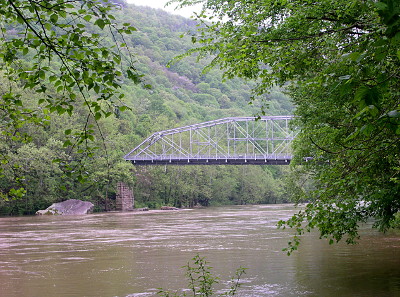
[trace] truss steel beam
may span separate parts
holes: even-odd
[[[258,119],[251,117],[231,117],[162,131],[154,133],[131,151],[123,158],[137,165],[219,165],[223,164],[242,165],[288,165],[292,159],[291,142],[298,133],[289,127],[289,123],[293,116],[265,116]]]

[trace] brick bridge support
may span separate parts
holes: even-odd
[[[116,206],[116,210],[119,211],[132,211],[134,206],[134,199],[132,190],[125,184],[121,182],[118,182],[117,185]]]

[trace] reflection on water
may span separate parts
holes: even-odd
[[[369,229],[362,230],[363,241],[354,247],[341,244],[330,246],[312,233],[304,237],[299,251],[289,257],[281,251],[288,239],[287,231],[277,230],[275,226],[278,220],[288,218],[295,210],[291,205],[272,205],[268,206],[245,206],[142,213],[114,213],[83,216],[2,218],[0,222],[0,272],[1,296],[154,296],[158,288],[175,289],[186,287],[182,266],[197,253],[207,258],[220,278],[227,281],[239,266],[248,267],[239,296],[344,296],[400,296],[400,234],[391,233],[384,235]]]

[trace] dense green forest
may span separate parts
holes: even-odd
[[[56,115],[50,114],[39,93],[22,87],[18,81],[13,81],[6,75],[0,77],[0,89],[3,95],[2,107],[9,103],[5,95],[11,87],[23,95],[15,102],[15,114],[10,114],[10,109],[1,108],[2,132],[0,145],[2,166],[0,214],[31,214],[54,203],[73,198],[92,201],[96,206],[97,211],[112,210],[115,202],[115,186],[119,180],[133,187],[136,206],[155,208],[165,205],[184,207],[230,204],[263,203],[273,203],[286,201],[283,179],[289,168],[276,166],[267,167],[255,166],[225,166],[135,167],[121,158],[145,138],[155,131],[231,116],[251,116],[259,113],[261,106],[267,104],[266,115],[283,115],[292,114],[293,107],[289,99],[277,88],[267,95],[258,97],[249,104],[253,85],[238,78],[224,80],[220,69],[213,69],[206,73],[201,70],[211,61],[206,59],[198,63],[195,56],[184,59],[167,67],[169,60],[193,48],[192,39],[183,33],[195,30],[196,23],[192,20],[169,14],[161,10],[126,5],[113,13],[118,24],[131,23],[137,30],[125,37],[126,51],[132,51],[137,72],[143,74],[139,85],[127,79],[122,82],[122,91],[125,95],[114,105],[110,106],[113,115],[89,117],[85,108],[85,98],[77,98],[73,104],[74,112],[59,107]],[[8,126],[14,116],[24,116],[24,112],[16,112],[22,104],[38,117],[28,117],[12,129]],[[109,46],[111,53],[116,41],[93,26],[93,32],[104,36],[103,42]],[[29,67],[31,62],[29,54],[17,58],[18,67]],[[18,27],[7,27],[5,33],[8,38],[14,38]],[[79,137],[88,141],[85,147],[74,145]],[[48,85],[46,92],[56,97],[57,89]],[[61,67],[55,61],[49,68]],[[81,135],[89,130],[93,134]]]

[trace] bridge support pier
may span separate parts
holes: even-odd
[[[134,200],[133,193],[129,186],[122,182],[118,182],[117,185],[116,206],[116,210],[119,211],[132,211],[134,206]]]

